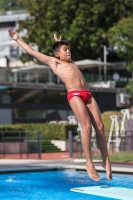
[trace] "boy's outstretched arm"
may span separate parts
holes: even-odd
[[[8,30],[7,28],[8,32],[12,39],[16,41],[26,52],[34,57],[36,57],[40,62],[45,63],[49,65],[55,61],[55,58],[50,56],[48,56],[44,54],[40,53],[36,51],[22,40],[20,39],[17,32],[16,31],[12,31],[9,27]]]

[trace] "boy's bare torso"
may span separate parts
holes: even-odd
[[[59,77],[65,85],[68,92],[70,91],[77,90],[88,90],[88,87],[83,75],[82,74],[79,69],[75,64],[76,63],[70,62],[61,61],[57,59],[51,64],[51,67],[54,73],[58,76],[59,76]]]

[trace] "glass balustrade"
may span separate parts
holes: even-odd
[[[43,71],[36,71],[30,72],[32,71],[25,72],[27,71],[21,72],[15,72],[7,71],[6,76],[6,81],[9,82],[19,82],[36,83],[47,83],[51,82],[56,84],[57,82],[58,84],[62,83],[59,79],[51,70],[50,74],[49,71],[41,72]],[[106,80],[105,80],[103,75],[102,74],[99,80],[99,74],[83,74],[87,83],[98,83],[102,82],[113,81],[113,79],[111,75],[107,75]],[[116,86],[114,87],[123,87],[132,79],[128,77],[120,77],[120,80],[115,84]]]

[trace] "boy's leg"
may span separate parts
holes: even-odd
[[[107,177],[110,181],[112,179],[111,166],[108,154],[107,145],[105,136],[104,131],[104,127],[101,117],[100,111],[98,106],[94,98],[93,97],[89,99],[87,103],[88,111],[89,111],[89,115],[91,119],[91,121],[96,131],[96,137],[99,148],[103,157],[103,162],[102,166],[106,169]]]
[[[91,125],[91,121],[89,115],[88,110],[86,106],[82,100],[81,98],[76,96],[76,97],[71,98],[70,103],[70,105],[74,113],[82,128],[82,134],[81,138],[82,140],[82,144],[85,154],[87,162],[86,167],[88,173],[91,179],[98,181],[100,178],[97,172],[96,171],[95,167],[94,167],[91,155],[91,134],[92,130]]]

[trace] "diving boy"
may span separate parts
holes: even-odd
[[[91,138],[92,128],[91,123],[96,131],[96,139],[103,158],[102,166],[106,169],[106,172],[108,180],[112,180],[111,166],[108,153],[105,135],[104,132],[104,127],[98,105],[92,95],[88,88],[88,86],[80,70],[71,59],[71,55],[70,46],[68,42],[64,40],[58,39],[56,35],[54,35],[55,43],[53,47],[53,50],[55,57],[48,56],[38,52],[34,50],[22,40],[19,37],[17,32],[10,29],[7,30],[12,39],[16,41],[26,52],[39,60],[40,62],[45,63],[50,66],[52,70],[62,81],[65,85],[68,93],[67,96],[68,101],[74,113],[82,128],[82,137],[81,135],[82,145],[85,153],[86,161],[86,169],[90,178],[96,181],[101,180],[95,168],[92,160],[91,149]]]

